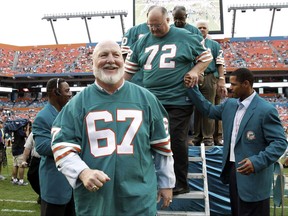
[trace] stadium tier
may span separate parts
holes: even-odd
[[[30,46],[16,46],[4,44],[0,44],[0,102],[3,109],[10,109],[19,116],[33,118],[34,114],[45,102],[45,93],[42,94],[41,89],[51,77],[63,77],[68,81],[71,87],[85,87],[94,81],[94,77],[92,71],[92,57],[93,49],[96,44],[72,44],[52,45]],[[225,64],[228,78],[230,72],[239,67],[247,67],[254,72],[255,80],[256,85],[262,82],[266,83],[273,82],[287,84],[288,76],[288,58],[287,54],[288,40],[286,37],[260,37],[258,38],[228,38],[217,40],[221,45],[223,49],[225,58]],[[256,87],[259,94],[263,96],[268,96],[269,100],[273,100],[280,95],[287,96],[288,92],[288,85],[272,86],[265,88]],[[284,102],[284,112],[278,103],[279,112],[283,114],[283,120],[287,127],[287,98]],[[10,92],[1,91],[1,87],[7,87],[14,89]],[[26,100],[22,98],[31,98]]]
[[[29,76],[36,74],[74,73],[78,73],[91,72],[91,55],[95,44],[73,44],[63,45],[29,46],[22,47],[0,44],[0,72],[1,76],[14,76],[19,74],[23,74]],[[228,72],[238,67],[248,67],[253,70],[266,70],[270,71],[275,70],[283,70],[288,68],[288,57],[287,55],[288,39],[283,37],[266,37],[264,38],[238,38],[217,40],[221,43],[224,51],[226,67]]]

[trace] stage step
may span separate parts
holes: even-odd
[[[209,198],[208,191],[208,183],[206,165],[205,146],[202,142],[200,148],[201,151],[200,154],[200,157],[189,157],[189,161],[192,162],[202,162],[202,172],[200,173],[188,173],[188,178],[191,179],[199,179],[199,181],[203,181],[203,191],[190,191],[189,193],[177,195],[178,196],[173,196],[173,200],[178,199],[203,199],[205,203],[203,212],[187,211],[164,211],[158,210],[158,215],[162,216],[169,215],[182,216],[187,216],[191,215],[195,216],[199,215],[200,216],[209,216],[210,214]]]
[[[200,157],[189,157],[189,161],[192,162],[202,162],[202,172],[200,173],[188,173],[188,178],[191,179],[198,179],[203,181],[203,191],[190,191],[189,193],[177,195],[178,196],[173,196],[173,200],[178,199],[203,199],[205,203],[204,207],[205,207],[204,211],[203,212],[181,211],[165,211],[159,210],[157,215],[162,216],[168,216],[172,215],[177,216],[210,216],[209,196],[208,193],[208,183],[206,166],[205,145],[202,143],[200,147],[201,149]]]
[[[191,191],[188,193],[182,194],[174,196],[173,195],[173,199],[204,199],[205,197],[205,193],[202,191]]]
[[[158,212],[157,216],[206,216],[205,212],[192,212],[176,211],[158,211]]]

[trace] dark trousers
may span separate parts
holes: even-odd
[[[261,201],[255,202],[246,202],[242,200],[241,199],[238,194],[237,186],[236,173],[235,163],[231,163],[231,171],[229,185],[231,207],[231,210],[232,216],[269,216],[270,214],[270,200],[269,198]],[[251,188],[251,193],[253,193],[253,188]]]
[[[75,209],[74,200],[73,195],[71,199],[67,204],[64,205],[60,205],[48,203],[42,199],[41,202],[41,216],[76,216]]]
[[[193,141],[195,145],[200,146],[200,145],[202,141],[206,142],[213,143],[213,136],[215,128],[215,120],[203,115],[202,114],[197,108],[195,108],[194,117],[194,124]],[[212,74],[214,73],[210,73],[205,76],[203,84],[199,87],[200,92],[202,93],[205,98],[213,104],[214,104],[215,99],[216,95],[217,83],[217,78]]]
[[[219,144],[222,139],[223,139],[222,134],[223,133],[222,122],[221,120],[215,120],[215,128],[213,136],[214,138],[214,142],[215,144]],[[215,101],[215,103],[213,104],[217,105],[221,103],[221,97],[216,94]]]
[[[190,119],[193,112],[193,105],[183,106],[178,106],[166,105],[165,108],[168,113],[169,117],[170,136],[171,140],[171,148],[173,153],[174,163],[174,170],[176,178],[176,187],[185,188],[189,187],[187,179],[188,169],[188,145],[187,141],[189,126]]]
[[[40,161],[41,159],[36,157],[32,157],[30,163],[29,168],[27,174],[27,178],[30,183],[33,190],[40,196],[40,192],[39,177],[39,167]]]

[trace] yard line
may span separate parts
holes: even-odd
[[[1,209],[2,212],[20,212],[33,213],[36,211],[34,210],[26,210],[12,209]]]
[[[29,201],[22,200],[18,200],[4,199],[0,199],[0,202],[11,202],[26,203],[36,203],[36,201],[31,201],[27,200]]]

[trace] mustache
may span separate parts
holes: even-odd
[[[116,64],[112,64],[106,63],[103,67],[103,69],[118,69],[119,68]]]

